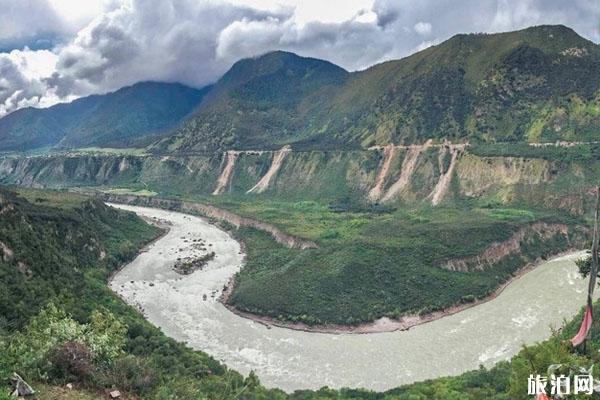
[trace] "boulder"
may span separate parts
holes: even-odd
[[[14,397],[29,396],[35,394],[35,392],[33,388],[20,377],[17,373],[13,373],[11,380],[13,385],[14,391],[13,389],[12,396]]]

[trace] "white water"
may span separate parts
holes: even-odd
[[[378,390],[384,390],[403,384],[441,376],[454,375],[508,358],[520,350],[522,344],[543,340],[551,334],[550,326],[558,327],[577,312],[585,299],[585,282],[579,277],[573,260],[582,256],[582,252],[548,261],[511,284],[497,298],[454,315],[412,328],[408,331],[367,334],[333,334],[311,333],[261,325],[233,314],[217,301],[222,287],[243,264],[239,244],[224,232],[197,217],[158,209],[113,205],[149,217],[156,217],[171,221],[171,231],[122,269],[111,282],[111,287],[129,303],[143,308],[147,319],[162,329],[164,333],[197,349],[204,351],[244,374],[253,369],[265,385],[290,391],[303,388],[338,387],[362,387]],[[207,251],[215,251],[218,256],[202,270],[183,277],[171,269],[177,257],[185,257],[196,252],[189,246],[193,238],[201,238],[212,245]],[[184,244],[182,236],[190,241]]]

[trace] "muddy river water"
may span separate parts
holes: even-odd
[[[253,370],[267,387],[278,387],[288,391],[329,387],[361,387],[377,390],[383,390],[419,380],[457,374],[506,359],[518,352],[522,344],[528,344],[548,338],[552,326],[558,327],[577,312],[585,301],[585,281],[579,277],[574,261],[584,253],[575,253],[546,262],[512,283],[495,299],[453,315],[403,331],[366,334],[334,334],[312,333],[266,326],[233,314],[217,301],[223,286],[233,274],[241,268],[243,259],[239,244],[226,233],[198,217],[165,210],[121,205],[112,206],[135,212],[141,216],[166,220],[171,224],[170,231],[114,276],[110,287],[131,304],[141,309],[148,320],[162,329],[165,334],[207,353],[243,374]],[[201,270],[185,276],[176,273],[172,267],[178,258],[201,254],[213,250],[217,256]],[[205,251],[193,247],[194,239],[201,239],[207,244]]]

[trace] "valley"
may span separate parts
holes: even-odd
[[[410,326],[420,319],[452,309],[462,309],[488,297],[529,264],[569,250],[583,248],[587,235],[585,216],[593,201],[589,191],[600,171],[596,144],[580,144],[570,147],[514,146],[514,154],[494,155],[493,147],[430,142],[423,145],[398,146],[358,151],[295,151],[290,146],[281,151],[255,150],[228,152],[214,156],[172,156],[101,154],[78,154],[4,158],[0,163],[0,179],[4,183],[102,193],[105,199],[121,201],[129,193],[142,195],[129,200],[138,205],[160,206],[164,198],[167,208],[189,210],[212,217],[228,212],[256,222],[240,225],[239,219],[225,218],[239,228],[233,234],[247,246],[246,267],[236,276],[235,287],[227,302],[238,311],[270,318],[276,323],[316,330],[347,329],[384,318],[401,321],[400,326]],[[305,243],[287,248],[293,237]],[[260,231],[265,222],[276,228]]]

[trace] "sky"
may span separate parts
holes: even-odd
[[[600,0],[272,0],[0,0],[0,116],[26,106],[44,107],[91,94],[108,92],[141,81],[151,80],[183,83],[197,88],[214,82],[237,60],[275,50],[292,51],[301,55],[326,59],[354,72],[386,60],[400,58],[441,42],[458,33],[509,31],[542,24],[565,24],[594,43],[600,43]]]

